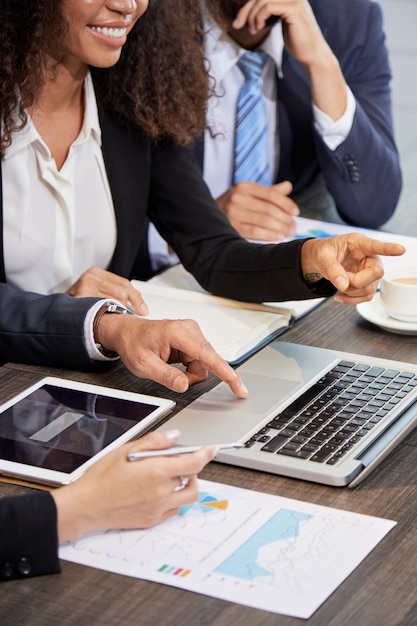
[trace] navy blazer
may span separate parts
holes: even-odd
[[[330,47],[339,61],[345,79],[356,99],[356,110],[350,134],[335,151],[329,149],[315,130],[313,122],[311,90],[306,70],[284,48],[282,69],[283,77],[278,79],[278,105],[280,152],[280,164],[276,182],[287,180],[292,181],[294,194],[308,187],[319,175],[323,175],[328,189],[334,199],[341,217],[349,224],[376,229],[387,221],[395,209],[401,189],[402,180],[398,154],[393,136],[390,83],[391,75],[382,23],[382,11],[378,4],[370,0],[309,0],[317,21]],[[203,147],[201,143],[196,147],[196,155],[202,168],[203,160]]]

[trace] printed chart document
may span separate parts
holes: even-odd
[[[203,333],[220,355],[231,364],[237,364],[258,350],[287,329],[294,320],[316,307],[323,299],[268,303],[250,303],[214,296],[205,291],[190,273],[181,265],[176,265],[147,281],[132,280],[132,284],[142,293],[149,309],[148,319],[180,319],[190,318],[197,321]]]
[[[63,559],[117,573],[173,586],[255,608],[305,619],[309,618],[397,523],[392,521],[201,480],[199,500],[193,505],[182,507],[176,516],[150,529],[91,533],[60,547],[59,556]]]

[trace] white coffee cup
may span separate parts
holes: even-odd
[[[405,322],[417,322],[417,266],[398,266],[387,269],[380,283],[380,296],[382,304],[389,316],[398,320]]]

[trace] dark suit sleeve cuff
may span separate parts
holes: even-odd
[[[0,504],[1,537],[0,542],[0,580],[3,581],[47,574],[57,573],[61,570],[58,555],[57,519],[56,503],[48,491],[40,491],[32,494],[1,499]]]

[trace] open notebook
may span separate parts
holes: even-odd
[[[234,397],[227,385],[222,383],[196,400],[162,425],[162,430],[175,428],[181,430],[181,444],[186,445],[236,441],[246,445],[241,449],[217,452],[216,461],[336,486],[354,486],[364,479],[417,424],[417,365],[301,345],[275,341],[260,351],[237,369],[250,392],[246,400]]]
[[[202,288],[190,273],[186,271],[182,265],[177,265],[146,282],[133,280],[132,284],[142,293],[149,308],[148,319],[193,319],[197,321],[203,333],[220,355],[231,364],[236,364],[242,361],[285,331],[292,322],[317,306],[323,299],[258,304],[243,302],[211,295]]]

